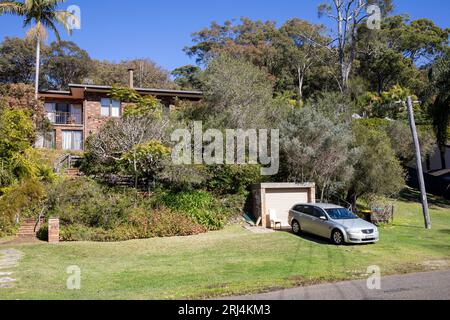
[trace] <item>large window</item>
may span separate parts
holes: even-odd
[[[45,103],[45,109],[47,114],[47,118],[49,119],[51,123],[56,124],[64,125],[71,124],[83,124],[83,109],[81,104],[56,103]]]
[[[81,131],[69,131],[63,130],[62,133],[62,149],[65,150],[82,151],[83,149],[83,132]]]
[[[55,149],[56,147],[56,138],[55,140],[56,134],[54,130],[49,132],[48,132],[43,135],[43,147],[47,149]]]
[[[36,148],[53,149],[57,148],[56,147],[56,141],[55,137],[56,135],[54,130],[52,131],[41,134],[38,134],[37,139],[35,145]]]
[[[70,115],[69,122],[71,121],[75,123],[76,124],[82,124],[83,122],[83,114],[82,110],[83,108],[81,104],[72,104],[71,107],[71,111]]]
[[[101,101],[101,116],[104,117],[120,117],[121,115],[121,102],[116,100],[114,100],[107,98],[102,98]]]

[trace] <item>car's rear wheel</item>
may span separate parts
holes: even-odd
[[[334,230],[332,234],[331,241],[332,239],[333,244],[338,245],[343,245],[344,243],[345,242],[343,233],[339,230]]]
[[[296,220],[295,219],[292,223],[292,230],[294,234],[299,235],[301,234],[301,227],[298,221]]]

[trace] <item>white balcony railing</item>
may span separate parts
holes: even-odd
[[[65,125],[72,125],[70,124],[82,125],[83,123],[82,116],[83,115],[79,114],[64,112],[47,112],[47,117],[52,124]]]

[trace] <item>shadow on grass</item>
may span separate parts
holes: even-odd
[[[310,234],[304,232],[299,235],[295,235],[292,231],[287,229],[282,229],[284,230],[275,230],[278,232],[285,232],[309,242],[313,242],[319,244],[328,245],[332,246],[333,244],[328,240],[319,236],[314,235]]]
[[[400,199],[403,200],[411,202],[421,203],[421,196],[420,191],[415,189],[410,188],[406,188],[400,192]],[[447,200],[441,197],[433,196],[435,195],[428,194],[428,201],[430,206],[434,206],[438,208],[450,209],[450,201]]]
[[[417,229],[424,229],[424,227],[422,226],[415,226],[407,225],[397,224],[395,223],[389,226],[396,227],[406,228]]]

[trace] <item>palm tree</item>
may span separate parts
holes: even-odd
[[[24,18],[23,28],[33,25],[33,26],[27,33],[27,37],[36,40],[36,65],[35,88],[35,97],[38,98],[39,86],[40,58],[41,43],[47,38],[47,28],[53,31],[57,38],[58,42],[60,41],[60,35],[56,26],[59,24],[63,25],[67,31],[71,36],[72,32],[71,24],[69,22],[69,18],[77,22],[77,18],[70,12],[64,10],[60,10],[57,8],[58,4],[65,2],[67,0],[25,0],[21,2],[17,1],[0,0],[0,15],[5,14],[10,14],[20,16]]]

